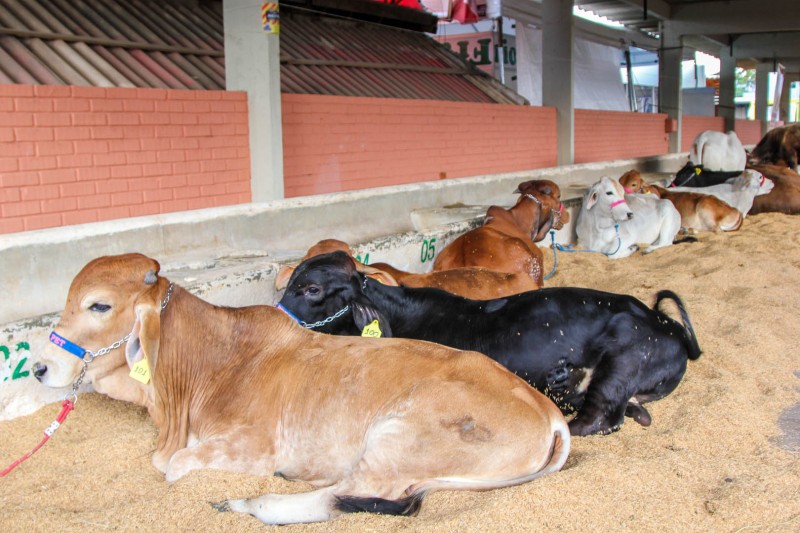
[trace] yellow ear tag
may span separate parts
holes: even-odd
[[[150,379],[150,370],[146,358],[142,358],[142,359],[133,365],[129,374],[130,377],[144,384],[149,383]]]
[[[378,320],[373,320],[372,322],[364,327],[361,334],[362,337],[368,337],[379,338],[383,335],[380,329]]]
[[[695,170],[696,175],[700,175],[702,172],[702,170],[698,167],[696,167]]]

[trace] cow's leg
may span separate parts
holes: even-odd
[[[650,253],[659,248],[672,245],[675,238],[681,227],[681,220],[680,216],[677,212],[673,212],[666,209],[659,209],[661,222],[660,230],[657,240],[645,249],[643,253]]]
[[[188,447],[182,449],[173,454],[166,466],[165,475],[167,482],[172,482],[182,477],[193,470],[202,469],[218,469],[264,476],[274,475],[275,469],[274,453],[269,443],[264,441],[263,435],[251,435],[252,429],[242,428],[232,433],[221,435],[215,438],[194,443],[190,442]],[[263,450],[255,454],[253,450]],[[257,445],[253,444],[255,438]]]
[[[250,514],[266,524],[288,524],[326,521],[342,513],[335,509],[336,499],[335,495],[336,487],[332,486],[305,493],[293,494],[267,494],[254,498],[248,499],[228,500],[211,506],[220,511],[230,511]]]
[[[607,328],[593,343],[593,350],[600,351],[603,355],[594,371],[581,408],[577,415],[569,423],[571,435],[606,434],[617,430],[622,425],[629,401],[637,391],[637,380],[641,365],[647,352],[649,342],[646,336],[639,334],[644,330],[628,315],[616,315],[610,320]]]

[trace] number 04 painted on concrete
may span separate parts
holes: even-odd
[[[429,240],[427,239],[423,240],[420,257],[422,263],[433,260],[435,256],[435,246],[436,238],[434,237]]]

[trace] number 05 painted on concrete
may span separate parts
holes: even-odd
[[[422,263],[433,260],[435,256],[435,246],[436,238],[435,237],[423,240],[422,246],[421,248],[420,259]]]

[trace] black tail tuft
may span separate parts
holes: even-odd
[[[334,508],[344,513],[367,512],[381,514],[403,516],[415,516],[419,511],[422,501],[425,496],[425,492],[421,492],[411,496],[397,500],[390,500],[379,498],[369,498],[349,496],[337,496]]]
[[[673,243],[674,244],[691,243],[696,242],[699,240],[695,237],[691,236],[687,236],[682,238],[674,240]]]
[[[697,341],[696,336],[682,301],[674,292],[667,290],[662,290],[657,293],[655,303],[652,309],[660,311],[659,306],[662,300],[667,299],[673,300],[677,306],[682,319],[685,335],[685,339],[688,351],[687,355],[690,360],[694,360],[698,359],[702,352]]]

